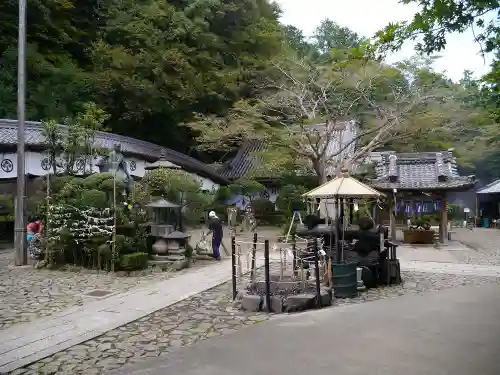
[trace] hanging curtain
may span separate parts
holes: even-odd
[[[411,202],[405,202],[405,213],[408,217],[411,216]]]
[[[440,200],[436,200],[435,203],[435,209],[438,213],[441,209],[441,202]]]
[[[432,202],[426,201],[424,201],[423,204],[423,212],[426,213],[431,213],[433,210],[433,206]]]

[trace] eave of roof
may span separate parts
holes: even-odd
[[[479,194],[500,194],[500,179],[495,181],[494,181],[491,183],[478,190],[476,193]]]
[[[378,177],[372,180],[370,185],[380,190],[390,190],[394,189],[410,191],[455,190],[464,190],[469,188],[475,184],[476,180],[474,176],[459,176],[455,161],[451,151],[442,151],[440,152],[406,153],[396,153],[392,152],[382,153],[381,159],[376,168]],[[390,179],[394,177],[398,178],[396,182]]]
[[[120,144],[124,153],[130,155],[146,159],[155,160],[159,159],[164,149],[166,159],[172,163],[180,166],[189,171],[210,179],[214,182],[221,184],[228,184],[229,180],[211,167],[200,161],[176,151],[162,147],[158,145],[129,137],[100,131],[96,133],[96,143],[103,148],[111,149],[116,144]],[[25,126],[25,143],[27,148],[34,147],[41,147],[46,145],[45,137],[43,134],[43,127],[41,122],[26,121]],[[0,145],[16,147],[17,143],[17,128],[18,121],[9,119],[0,119]],[[65,125],[60,125],[62,131],[66,129]]]
[[[431,185],[427,183],[419,183],[405,184],[395,183],[373,180],[368,184],[378,190],[388,191],[395,189],[399,190],[412,191],[423,191],[452,190],[465,190],[476,184],[476,181],[472,181],[467,177],[463,177],[460,179],[455,179],[451,181],[442,182],[438,182]]]

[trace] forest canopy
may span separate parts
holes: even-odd
[[[318,121],[335,121],[351,117],[362,118],[366,133],[360,144],[367,147],[373,131],[381,136],[375,144],[377,148],[418,151],[454,147],[462,165],[470,167],[490,165],[478,171],[488,178],[500,176],[499,153],[483,151],[499,149],[498,122],[498,57],[493,64],[491,73],[477,81],[466,71],[463,80],[455,82],[432,70],[432,61],[421,56],[388,67],[380,58],[382,53],[399,48],[402,42],[419,34],[425,36],[419,50],[426,54],[446,47],[446,34],[474,25],[483,28],[477,47],[499,54],[496,18],[489,24],[481,23],[483,13],[499,11],[497,2],[463,1],[465,7],[444,9],[422,0],[423,9],[411,23],[390,24],[372,40],[330,20],[324,20],[309,37],[293,26],[280,24],[280,7],[266,0],[28,0],[27,43],[27,120],[64,122],[82,112],[89,103],[95,103],[106,115],[105,127],[113,132],[157,143],[197,157],[207,162],[223,161],[242,140],[241,133],[257,129],[255,135],[266,135],[282,150],[293,150],[289,146],[300,139],[295,130],[290,138],[290,125],[300,126]],[[2,1],[0,8],[0,118],[16,118],[17,66],[17,1]],[[231,134],[230,151],[207,147],[207,135],[218,135],[217,130]],[[301,93],[308,93],[310,105],[323,94],[322,110],[311,113],[295,105]],[[419,134],[410,141],[404,135],[409,133]],[[345,99],[357,104],[347,109]],[[344,79],[347,71],[352,79]]]

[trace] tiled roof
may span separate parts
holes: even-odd
[[[460,176],[458,173],[455,159],[450,151],[445,151],[441,152],[407,153],[395,153],[393,152],[381,153],[381,161],[377,163],[376,169],[377,173],[377,178],[371,181],[371,186],[383,190],[395,189],[408,190],[436,190],[459,189],[472,186],[475,182],[474,176]]]
[[[128,154],[146,159],[159,159],[163,150],[168,161],[184,168],[189,171],[206,177],[217,183],[228,183],[229,181],[214,169],[200,161],[176,151],[164,148],[158,145],[149,142],[138,140],[133,138],[105,132],[97,132],[96,137],[96,144],[103,148],[112,149],[115,144],[120,144],[123,152]],[[42,123],[38,122],[26,121],[25,126],[25,143],[28,148],[31,146],[43,146],[46,141],[43,131]],[[0,119],[0,145],[17,145],[17,120]],[[61,124],[61,130],[65,131],[66,127]]]
[[[485,186],[477,191],[477,194],[499,194],[500,192],[500,179],[499,179]]]
[[[234,158],[230,161],[226,163],[219,169],[219,173],[224,177],[231,180],[234,180],[242,177],[250,171],[258,160],[259,157],[254,154],[266,150],[266,144],[261,140],[253,139],[249,139],[242,144]]]
[[[231,161],[224,164],[219,171],[224,177],[233,180],[242,177],[249,172],[255,164],[259,162],[259,157],[254,154],[266,150],[267,146],[262,140],[252,139],[247,139],[240,147],[236,155]],[[339,127],[339,136],[332,135],[332,140],[327,146],[326,155],[332,155],[332,159],[340,157],[345,157],[353,153],[356,145],[353,141],[356,136],[358,127],[356,121],[347,121],[339,124],[345,127]],[[325,123],[309,125],[310,130],[320,132],[325,131]],[[326,175],[335,175],[334,167],[335,163],[327,167]],[[340,151],[340,156],[334,156]],[[269,176],[259,176],[262,177],[271,177]]]

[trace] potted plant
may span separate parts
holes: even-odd
[[[408,229],[403,231],[404,237],[404,242],[412,244],[434,244],[434,232],[431,228],[430,221],[424,216],[416,219],[415,222],[410,225]]]

